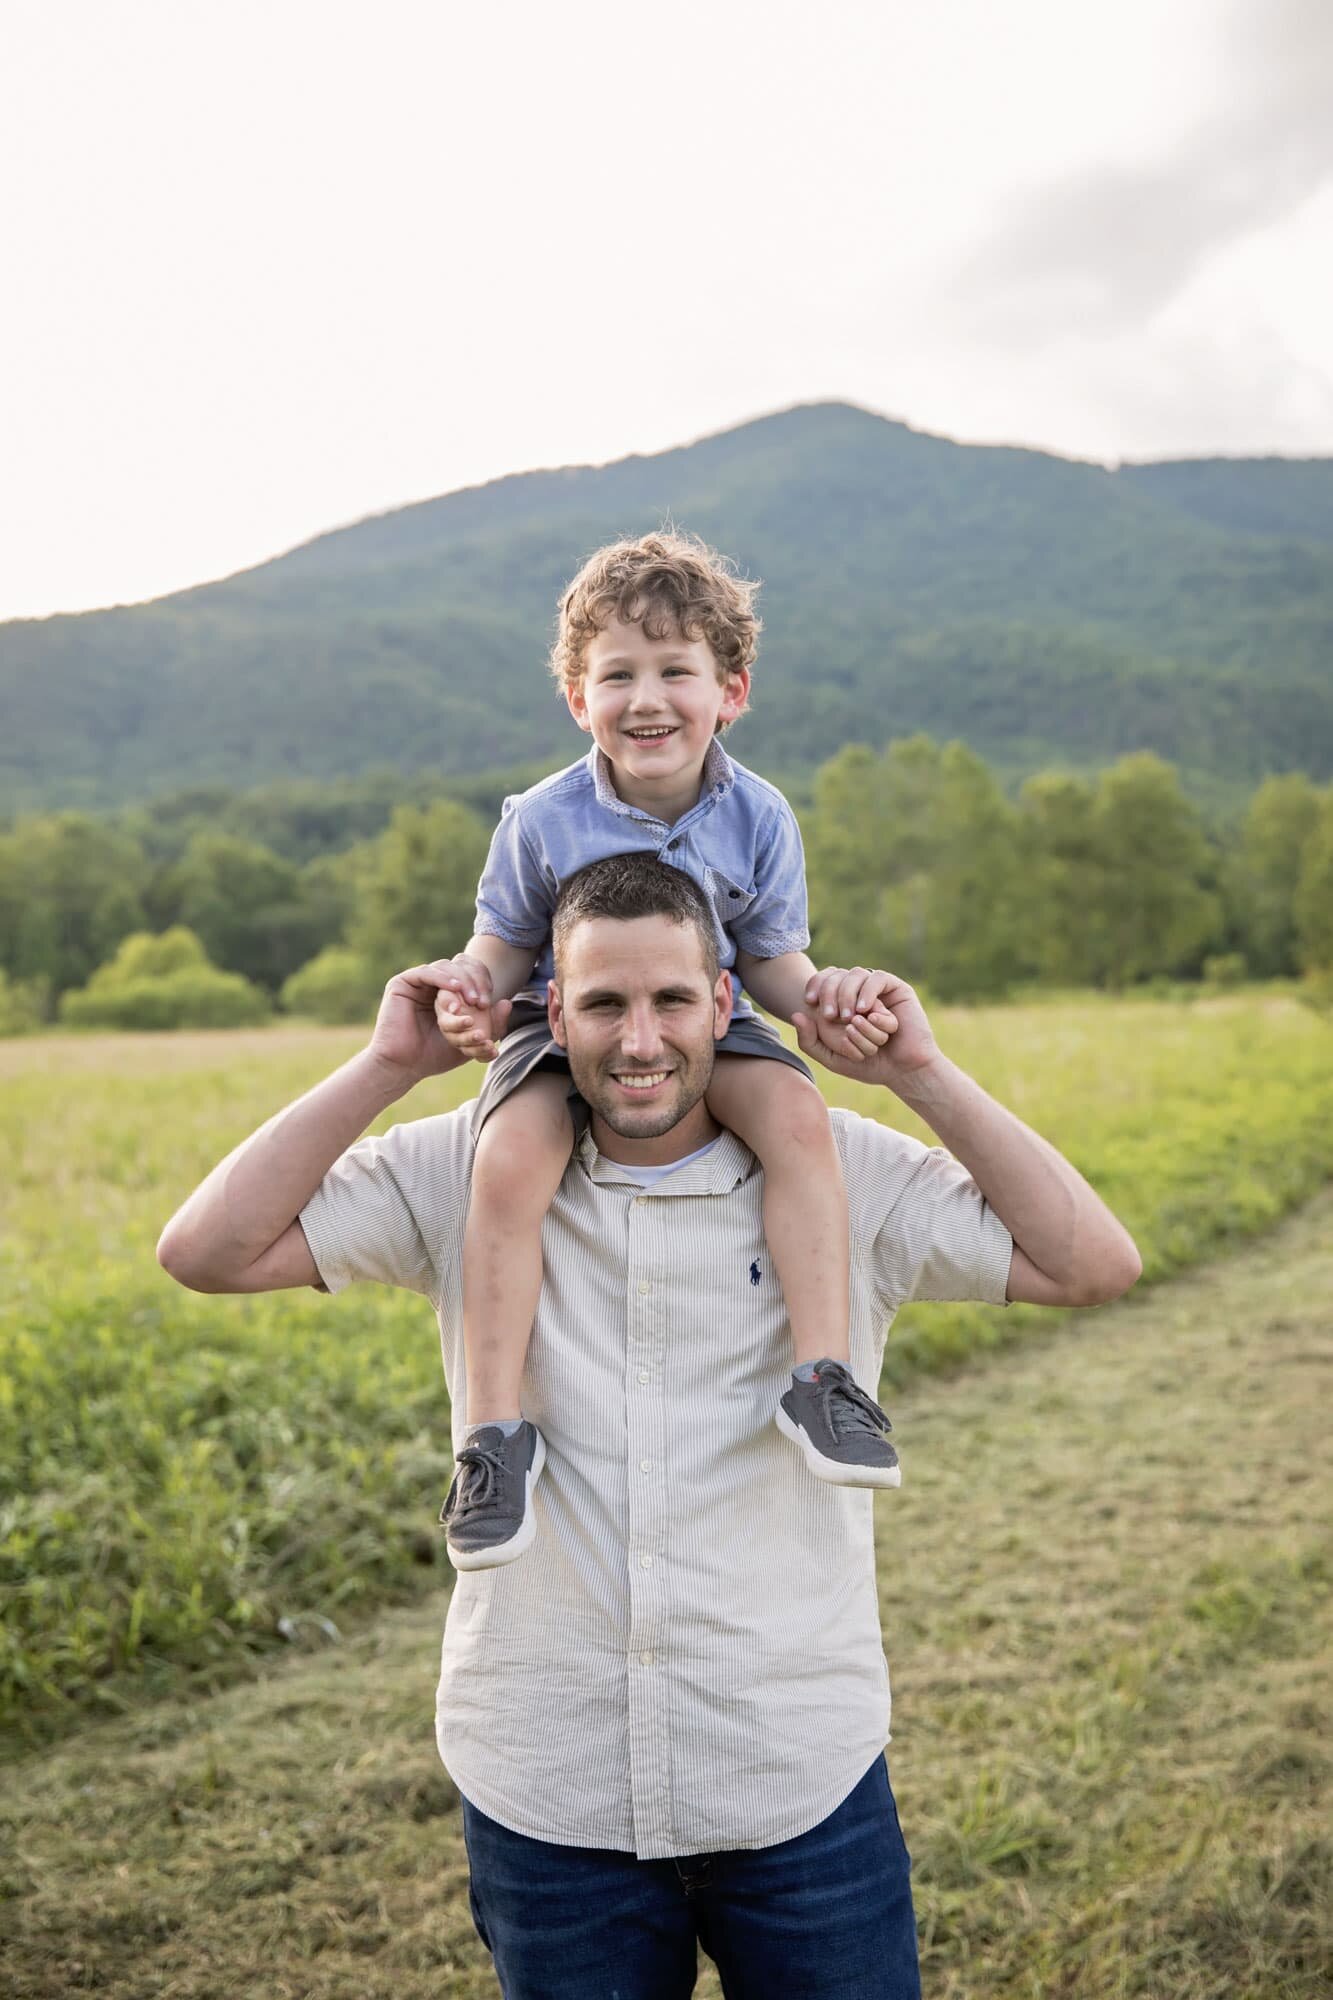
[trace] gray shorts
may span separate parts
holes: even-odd
[[[471,1127],[474,1140],[491,1111],[536,1071],[544,1070],[570,1077],[567,1057],[551,1035],[546,1011],[529,1002],[519,1002],[514,1008],[497,1056],[488,1067],[472,1114]],[[787,1047],[773,1027],[759,1015],[751,1014],[732,1019],[725,1036],[716,1045],[716,1054],[751,1056],[775,1060],[799,1071],[813,1083],[812,1071],[800,1056]],[[576,1125],[582,1124],[583,1102],[570,1078],[568,1093],[576,1108]]]

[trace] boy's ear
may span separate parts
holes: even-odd
[[[724,695],[718,718],[720,723],[728,723],[735,720],[745,709],[750,689],[751,677],[748,668],[742,668],[727,675],[724,685]]]
[[[589,732],[591,727],[582,677],[577,680],[566,682],[564,688],[566,703],[573,718],[581,729]]]

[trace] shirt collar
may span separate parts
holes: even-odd
[[[733,788],[735,781],[735,766],[716,736],[710,742],[703,765],[699,798],[691,813],[713,805]],[[600,806],[620,815],[649,820],[657,824],[664,824],[653,815],[624,801],[615,790],[610,771],[610,762],[600,747],[594,744],[586,759],[593,780],[595,795]]]
[[[622,1187],[633,1195],[654,1198],[668,1198],[676,1195],[727,1194],[748,1176],[754,1166],[754,1156],[730,1130],[724,1128],[717,1144],[704,1158],[681,1167],[654,1187],[645,1188],[630,1178],[622,1166],[599,1153],[590,1129],[585,1130],[576,1148],[576,1157],[595,1185]]]

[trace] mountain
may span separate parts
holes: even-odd
[[[963,738],[1011,774],[1054,763],[1090,768],[1132,748],[1153,747],[1202,779],[1249,784],[1271,769],[1333,775],[1333,461],[1214,460],[1104,468],[1035,451],[959,445],[841,403],[801,406],[655,456],[515,476],[368,519],[246,573],[143,606],[0,625],[0,812],[73,803],[111,805],[187,785],[352,774],[380,765],[461,773],[579,752],[582,745],[543,667],[558,591],[592,546],[672,519],[732,554],[763,581],[764,633],[751,716],[733,733],[737,755],[764,768],[796,773],[854,739],[875,744],[915,730]]]

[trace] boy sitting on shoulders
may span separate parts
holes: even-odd
[[[849,1373],[848,1205],[827,1108],[805,1064],[748,1005],[742,987],[780,1019],[809,1009],[829,1051],[855,1061],[882,1046],[898,1024],[880,1002],[887,973],[816,968],[809,957],[803,853],[795,817],[780,791],[727,756],[718,735],[746,710],[759,630],[752,585],[696,539],[664,532],[598,549],[563,596],[552,667],[574,719],[594,740],[588,757],[505,802],[478,892],[476,930],[436,1005],[441,1031],[455,1047],[490,1065],[473,1116],[476,1151],[463,1257],[467,1437],[442,1517],[455,1568],[484,1568],[516,1559],[533,1540],[531,1494],[545,1459],[544,1441],[520,1411],[520,1387],[542,1279],[541,1226],[576,1139],[567,1060],[550,1034],[544,997],[553,969],[549,925],[560,883],[591,861],[640,847],[690,875],[704,892],[718,925],[721,964],[732,970],[737,1000],[707,1094],[708,1110],[758,1157],[765,1171],[764,1229],[793,1330],[793,1379],[774,1416],[817,1477],[847,1486],[897,1486],[900,1474],[885,1415]],[[637,1059],[628,1025],[609,1082],[635,1110],[635,1131],[657,1095],[667,1104],[669,1071]]]

